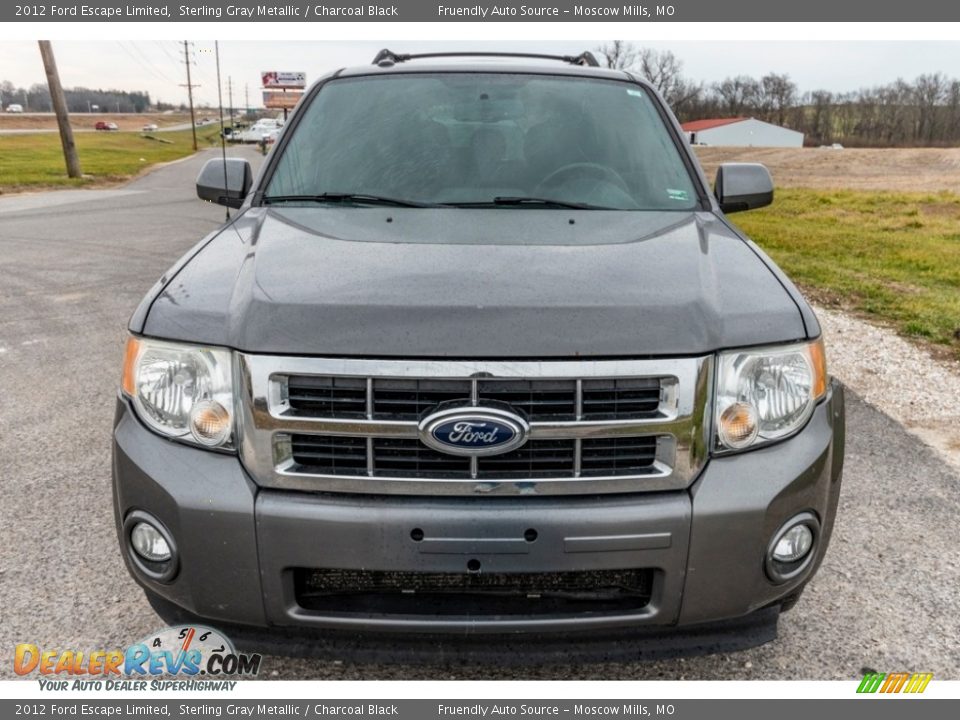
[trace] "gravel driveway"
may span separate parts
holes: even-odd
[[[109,437],[127,317],[155,278],[224,216],[222,208],[198,203],[191,188],[203,156],[165,167],[123,188],[68,196],[57,193],[0,200],[0,525],[0,647],[9,653],[17,642],[35,642],[51,648],[93,649],[125,646],[161,625],[122,566],[117,546],[110,502]],[[736,654],[657,662],[559,666],[543,668],[371,666],[342,661],[264,658],[265,676],[291,679],[456,678],[656,679],[855,678],[866,668],[934,672],[938,678],[960,679],[960,558],[956,548],[960,499],[960,472],[898,422],[858,397],[859,393],[897,416],[922,425],[926,417],[940,417],[957,376],[920,375],[933,366],[922,356],[894,372],[882,358],[905,355],[897,339],[824,312],[833,370],[848,382],[848,455],[837,528],[825,564],[796,609],[781,618],[779,640],[763,647]],[[900,406],[884,404],[894,392],[903,397],[915,386],[929,394]],[[2,662],[0,677],[11,677],[12,663]]]
[[[836,311],[817,307],[817,313],[825,332],[830,372],[839,377],[863,399],[889,415],[940,453],[942,457],[960,471],[960,362],[932,358],[929,353],[888,330]]]

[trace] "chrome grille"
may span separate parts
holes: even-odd
[[[237,373],[241,387],[239,421],[241,459],[257,483],[269,487],[330,492],[437,495],[504,494],[574,494],[653,491],[685,488],[694,478],[706,459],[706,406],[712,369],[711,357],[672,360],[520,362],[492,361],[384,361],[238,355]],[[451,455],[429,448],[420,441],[419,421],[442,404],[455,401],[476,405],[505,403],[530,422],[526,443],[504,454],[473,458]]]
[[[295,434],[290,437],[292,464],[290,468],[293,472],[321,473],[346,476],[364,474],[369,466],[373,468],[372,477],[401,475],[415,478],[477,480],[530,479],[557,477],[576,478],[577,441],[573,439],[531,440],[519,448],[503,454],[478,458],[476,468],[472,467],[470,458],[446,454],[430,448],[417,439],[373,438],[372,457],[368,460],[368,445],[365,438]],[[581,441],[580,477],[600,476],[639,475],[655,471],[658,438],[654,436],[589,439]]]
[[[477,379],[476,384],[478,404],[490,401],[506,403],[529,420],[578,420],[578,388],[576,379]],[[372,379],[372,419],[417,420],[441,403],[470,399],[473,386],[472,380],[402,379]],[[366,417],[366,380],[361,378],[290,376],[287,381],[289,406],[292,413],[302,417],[343,418]],[[586,380],[581,383],[582,405],[579,414],[580,420],[654,417],[660,405],[661,381],[655,378],[646,378]]]
[[[366,380],[361,378],[295,376],[288,379],[288,399],[291,409],[298,414],[309,417],[365,418],[367,414],[367,395]]]

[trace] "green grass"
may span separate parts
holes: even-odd
[[[816,298],[891,324],[903,334],[948,348],[960,358],[960,237],[960,195],[949,193],[910,193],[779,189],[773,206],[762,210],[735,215],[731,218],[770,255],[791,278]]]
[[[67,177],[58,133],[43,133],[16,135],[0,135],[0,193],[54,187],[78,187],[92,184],[118,181],[134,176],[153,164],[170,161],[193,153],[190,130],[155,133],[118,132],[87,132],[74,134],[82,171],[91,177],[72,179]],[[218,143],[218,126],[198,129],[198,145],[202,148]],[[148,134],[157,139],[149,139]]]

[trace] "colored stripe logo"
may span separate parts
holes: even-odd
[[[877,673],[867,673],[863,678],[856,692],[869,694],[876,693],[903,693],[916,694],[923,693],[933,677],[933,673],[914,673],[900,672],[891,674]]]

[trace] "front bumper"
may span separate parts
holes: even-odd
[[[701,627],[705,623],[733,621],[795,595],[815,572],[828,545],[839,495],[844,441],[843,388],[835,382],[806,427],[793,438],[757,451],[711,459],[695,483],[686,491],[612,496],[477,498],[423,498],[316,494],[259,489],[235,456],[196,449],[158,437],[141,425],[125,401],[119,401],[114,433],[113,480],[116,517],[125,559],[132,576],[155,598],[190,615],[233,626],[291,632],[413,631],[418,634],[616,633],[617,629],[671,626]],[[293,568],[310,568],[427,573],[465,573],[479,564],[481,573],[516,573],[653,569],[651,600],[633,611],[518,615],[432,614],[430,606],[411,614],[319,612],[302,607],[295,593]],[[764,571],[765,553],[772,534],[791,516],[804,511],[816,514],[822,527],[814,560],[804,573],[783,584],[771,583]],[[128,514],[136,509],[150,513],[168,529],[179,551],[179,572],[168,582],[154,581],[131,560],[121,527]],[[426,541],[413,540],[412,529],[422,529]],[[532,528],[536,541],[523,539]]]

